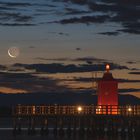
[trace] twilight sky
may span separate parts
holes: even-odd
[[[0,88],[0,93],[22,93],[43,92],[47,90],[49,92],[58,91],[63,92],[70,90],[82,91],[83,93],[92,92],[91,75],[91,71],[104,71],[104,67],[106,63],[110,63],[115,78],[117,78],[120,83],[119,85],[120,93],[130,93],[139,97],[140,97],[140,2],[136,0],[128,3],[122,1],[114,0],[106,1],[108,0],[88,0],[83,3],[75,3],[76,0],[56,0],[0,0],[0,72],[0,77],[1,81]],[[9,57],[7,53],[8,48],[13,47],[14,45],[20,49],[20,55],[14,59]],[[102,73],[97,75],[101,77]]]

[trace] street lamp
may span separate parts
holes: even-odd
[[[128,112],[132,112],[132,108],[130,107],[128,107]]]
[[[77,109],[78,113],[79,113],[84,109],[80,106],[78,106]]]

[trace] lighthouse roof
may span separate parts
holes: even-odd
[[[105,73],[104,74],[102,80],[105,81],[114,81],[115,79],[113,77],[112,73],[108,72],[107,72]]]

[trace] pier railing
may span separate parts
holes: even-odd
[[[80,106],[62,105],[53,105],[31,106],[19,105],[15,107],[13,107],[13,111],[12,111],[14,116],[46,116],[65,115],[100,115],[112,115],[129,116],[140,116],[140,105],[131,106],[129,105],[124,106],[106,105],[97,106],[93,105],[83,106],[78,105]]]

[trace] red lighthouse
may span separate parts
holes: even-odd
[[[109,107],[110,106],[118,105],[118,84],[117,80],[114,79],[112,75],[113,74],[109,72],[110,68],[110,65],[107,64],[106,67],[106,71],[103,76],[101,80],[98,83],[98,106],[100,106],[104,105]]]

